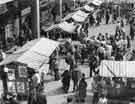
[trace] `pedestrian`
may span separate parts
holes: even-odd
[[[81,77],[81,73],[77,65],[76,65],[75,69],[72,73],[73,86],[73,92],[77,90],[78,88],[78,83]]]
[[[94,54],[93,54],[89,56],[89,64],[90,72],[89,76],[92,77],[93,71],[95,75],[99,72],[95,70],[97,69],[96,68],[99,64],[99,60],[100,62],[98,55]]]
[[[75,58],[73,52],[67,52],[67,56],[66,56],[65,60],[68,65],[70,65],[70,71],[72,72],[74,70],[75,62]]]
[[[61,104],[71,104],[72,102],[72,98],[69,97],[65,100],[67,101]]]
[[[81,64],[84,64],[85,60],[85,59],[87,56],[87,49],[85,44],[84,44],[81,49]]]
[[[66,69],[62,75],[62,79],[63,89],[65,93],[67,93],[69,89],[70,85],[71,73],[71,72],[67,70]]]
[[[109,12],[107,9],[106,14],[106,24],[110,23],[109,22],[110,17]]]
[[[54,77],[56,81],[60,79],[59,74],[58,62],[57,61],[55,57],[54,62]]]
[[[87,94],[87,82],[85,80],[85,74],[83,72],[82,77],[82,79],[80,80],[78,89],[79,93],[79,100],[78,98],[79,102],[85,102],[85,99],[87,95],[86,92]]]
[[[108,101],[105,95],[103,94],[101,94],[99,100],[97,104],[107,104],[107,100]]]
[[[93,95],[92,104],[97,104],[99,99],[99,76],[94,76],[96,77],[93,77],[92,83],[92,87]]]

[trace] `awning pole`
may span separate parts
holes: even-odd
[[[36,6],[37,18],[37,37],[40,38],[40,4],[39,0],[36,0]]]
[[[60,0],[60,21],[62,21],[62,0]]]

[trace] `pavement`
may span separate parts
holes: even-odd
[[[91,104],[91,101],[93,93],[92,93],[91,89],[91,85],[92,79],[89,78],[89,70],[88,65],[79,65],[79,70],[86,74],[86,76],[87,80],[86,80],[88,84],[87,93],[86,102],[84,103],[78,103],[74,102],[76,94],[72,92],[73,88],[73,84],[71,80],[71,85],[69,91],[69,93],[68,94],[64,94],[62,90],[62,85],[61,80],[57,81],[54,81],[54,78],[51,76],[48,77],[48,79],[51,79],[45,83],[45,89],[44,91],[47,96],[47,104],[64,104],[66,102],[66,98],[70,96],[72,99],[73,97],[73,103],[71,104]],[[103,25],[101,25],[97,27],[93,27],[89,28],[89,37],[93,35],[97,35],[96,36],[100,33],[99,32],[103,34],[107,33],[112,34],[116,33],[115,32],[116,26],[116,24],[111,24],[111,23],[107,25],[104,24],[104,20],[102,24]],[[61,67],[64,66],[64,68],[60,71],[62,72],[68,67],[64,64],[63,63],[65,62],[61,62]],[[129,25],[126,25],[125,28],[127,34],[129,34],[130,30],[129,32],[130,28],[129,30]],[[135,41],[132,41],[132,48],[135,48],[134,45],[135,47]],[[21,104],[28,104],[25,102],[21,102]],[[63,61],[65,60],[60,60]]]

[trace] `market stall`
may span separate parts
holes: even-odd
[[[41,39],[36,39],[31,41],[27,43],[21,48],[16,51],[12,54],[7,56],[0,64],[0,66],[4,66],[5,68],[4,70],[7,74],[7,92],[5,93],[16,93],[19,99],[24,99],[25,96],[26,98],[29,92],[29,84],[28,79],[30,75],[30,72],[36,70],[40,72],[39,73],[43,72],[41,73],[47,74],[49,69],[49,59],[51,55],[59,44],[59,42],[58,42],[44,38],[39,38]]]
[[[86,13],[80,10],[79,10],[71,17],[75,20],[74,21],[81,23],[84,23],[88,17],[89,15],[89,13]]]
[[[84,8],[85,9],[90,12],[95,10],[93,9],[95,8],[90,7],[89,5],[85,5]]]
[[[58,40],[60,38],[64,38],[62,39],[66,38],[70,38],[69,37],[73,39],[74,41],[75,38],[73,37],[77,37],[76,34],[76,30],[75,32],[77,25],[76,24],[72,22],[73,23],[69,23],[64,21],[64,22],[54,25],[48,28],[47,29],[43,27],[42,29],[46,32],[47,32],[49,38],[54,40]]]
[[[120,103],[121,100],[125,100],[127,101],[131,100],[132,96],[133,98],[135,94],[135,71],[134,69],[135,65],[135,61],[113,61],[106,60],[102,61],[100,66],[98,67],[99,71],[99,74],[101,78],[100,79],[106,83],[103,84],[105,85],[101,87],[102,91],[98,93],[101,93],[106,92],[106,96],[110,99],[109,100],[113,99],[115,102],[115,100],[119,100]],[[103,90],[104,88],[104,92]]]

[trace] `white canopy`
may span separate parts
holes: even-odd
[[[50,40],[46,38],[39,38],[41,39],[36,39],[31,41],[27,43],[21,48],[17,51],[10,55],[5,58],[0,64],[1,65],[9,64],[13,62],[18,62],[28,65],[28,67],[35,69],[41,69],[39,68],[43,66],[41,65],[47,64],[49,61],[49,57],[53,52],[59,44],[58,42],[51,40]]]
[[[71,33],[75,33],[74,32],[76,28],[76,25],[75,25],[71,23],[65,22],[64,20],[64,22],[57,24],[53,25],[46,29],[43,27],[42,29],[45,31],[49,31],[55,29],[60,29],[67,32]]]
[[[42,29],[47,32],[48,31],[52,30],[57,28],[59,26],[56,24],[52,25],[51,26],[47,28],[44,26],[42,26]]]
[[[75,29],[76,29],[76,25],[75,25],[71,23],[63,22],[59,24],[58,23],[58,27],[65,31],[70,33],[74,33]]]
[[[135,68],[134,70],[135,66],[135,61],[114,61],[104,60],[106,61],[102,61],[100,66],[99,67],[100,72],[100,76],[107,77],[124,77],[131,78],[135,78]]]
[[[73,17],[72,16],[75,14],[73,13],[69,13],[69,14],[65,16],[62,20],[64,21],[69,19]]]
[[[78,10],[72,17],[75,21],[80,22],[84,22],[88,16],[89,14],[84,12],[80,10]]]
[[[91,11],[95,10],[93,9],[95,8],[88,6],[90,5],[85,5],[84,8],[85,9],[90,12]]]
[[[0,0],[0,5],[13,1],[15,0]]]
[[[91,2],[94,3],[92,4],[99,6],[102,4],[102,1],[98,0],[95,0]]]

